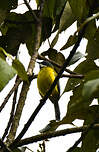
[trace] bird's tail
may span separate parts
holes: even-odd
[[[54,102],[55,114],[56,120],[58,120],[59,122],[60,118],[60,111],[58,101],[56,102]]]

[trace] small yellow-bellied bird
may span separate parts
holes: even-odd
[[[50,63],[46,61],[42,61],[44,62],[40,62],[40,72],[38,74],[37,81],[37,85],[40,95],[43,97],[49,89],[54,81],[56,76],[57,76],[57,74],[55,70],[54,69],[53,65]],[[52,93],[49,98],[50,100],[54,105],[55,110],[55,114],[56,120],[60,120],[60,111],[58,102],[60,97],[60,90],[59,81],[53,90]]]

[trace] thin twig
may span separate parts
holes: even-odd
[[[23,139],[17,143],[15,143],[17,144],[12,146],[18,147],[22,146],[36,142],[44,140],[55,137],[64,136],[70,134],[77,133],[85,131],[88,127],[89,126],[85,125],[84,126],[72,128],[65,129],[57,131],[52,131],[41,134],[38,134],[38,135]],[[91,128],[96,129],[98,130],[99,128],[99,124],[93,124],[95,125]]]
[[[15,108],[17,96],[17,93],[18,89],[16,89],[14,93],[13,102],[11,111],[9,120],[6,128],[4,133],[2,137],[2,139],[3,141],[8,133],[10,127],[12,123],[14,116]]]
[[[77,31],[73,34],[76,35],[76,33],[77,33],[87,24],[91,21],[99,17],[99,12],[97,13],[93,16],[87,18],[80,26],[81,27],[78,27]]]
[[[24,135],[35,118],[36,116],[39,112],[43,106],[46,102],[46,101],[52,92],[52,91],[56,85],[60,78],[62,74],[68,65],[70,61],[74,55],[76,51],[79,46],[80,43],[85,31],[86,26],[85,26],[82,31],[81,30],[78,34],[78,40],[75,44],[71,52],[70,51],[70,55],[68,57],[60,70],[60,71],[56,77],[53,83],[50,88],[46,93],[46,94],[37,107],[29,119],[20,133],[11,145],[11,147],[14,147]]]
[[[65,77],[70,78],[77,78],[81,79],[84,78],[84,75],[79,75],[81,74],[77,75],[79,74],[75,75],[77,74],[68,74],[70,75],[66,74],[62,74],[61,78]]]
[[[13,87],[5,98],[3,102],[0,107],[0,112],[1,112],[3,108],[4,108],[7,103],[9,99],[13,93],[18,87],[19,85],[22,81],[19,77],[17,77],[15,83]]]

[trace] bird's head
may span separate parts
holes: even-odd
[[[47,61],[44,61],[40,62],[36,62],[39,63],[40,69],[44,67],[52,67],[53,69],[53,65],[49,62]]]

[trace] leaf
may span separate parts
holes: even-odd
[[[52,19],[48,17],[43,17],[42,20],[42,28],[41,39],[41,43],[51,36],[52,26]]]
[[[69,0],[69,3],[71,7],[73,13],[76,17],[79,22],[80,20],[80,22],[86,18],[89,12],[89,7],[87,3],[87,0],[74,0],[76,1],[72,0]]]
[[[78,38],[79,37],[75,35],[71,35],[68,39],[66,43],[60,50],[64,50],[68,48],[69,47],[70,47],[77,42]]]
[[[43,133],[56,130],[57,129],[59,125],[55,120],[52,120],[48,123],[50,124],[47,124],[44,128],[39,131],[41,133]]]
[[[4,1],[0,1],[0,9],[7,10],[9,10],[17,8],[18,2],[17,0],[12,0],[8,1],[10,0],[6,0]]]
[[[67,29],[67,28],[73,24],[76,19],[73,13],[72,12],[71,8],[68,2],[66,4],[63,12],[60,20],[59,29],[56,35],[51,44],[52,49],[56,43],[58,39],[59,34],[63,31]]]
[[[2,9],[0,9],[0,25],[1,27],[1,23],[5,20],[7,13],[7,11]]]
[[[88,39],[90,41],[92,39],[94,39],[94,36],[97,30],[96,23],[96,22],[97,21],[93,20],[89,22],[85,30],[85,32],[84,37]]]
[[[76,119],[80,119],[84,120],[85,119],[88,112],[89,106],[91,104],[91,100],[83,100],[82,96],[82,92],[83,84],[80,85],[73,90],[73,94],[74,95],[70,96],[70,100],[68,104],[66,116],[63,118],[62,123],[65,124],[70,124]]]
[[[35,36],[35,32],[34,34],[35,29],[35,25],[33,24],[29,24],[28,21],[30,18],[32,22],[33,21],[33,17],[30,16],[30,13],[27,12],[23,14],[19,14],[12,12],[10,13],[9,14],[5,20],[5,22],[1,27],[2,36],[0,38],[1,39],[0,44],[6,51],[15,56],[17,55],[18,50],[21,43],[25,43],[31,39],[32,36],[32,40]],[[33,53],[33,48],[32,51]]]
[[[96,152],[97,148],[98,148],[99,140],[99,129],[90,129],[86,135],[84,139],[83,137],[82,144],[81,148],[83,150],[81,151],[92,152]],[[99,116],[99,106],[97,105],[93,105],[95,106],[91,106],[89,109],[89,112],[87,116],[86,117],[85,122],[84,120],[84,125],[88,125],[94,122],[98,124],[99,122],[99,118],[98,120]]]
[[[78,52],[75,53],[69,64],[70,65],[74,64],[75,63],[83,57],[84,57],[84,53],[83,55],[82,53],[78,51]]]
[[[87,81],[84,85],[82,93],[84,99],[88,100],[92,95],[93,93],[97,91],[98,93],[99,91],[99,79],[95,79],[93,80]]]
[[[54,16],[54,12],[56,0],[47,0],[46,2],[45,0],[43,12],[43,16],[47,17],[51,17],[52,19]]]
[[[58,0],[57,2],[56,0],[55,8],[54,12],[55,10],[55,15],[59,15],[61,12],[67,0]]]
[[[89,39],[87,46],[86,51],[88,54],[87,58],[92,59],[94,60],[99,58],[99,50],[98,52],[99,48],[99,30],[98,28],[93,38]]]
[[[91,71],[94,70],[98,70],[99,69],[93,61],[89,60],[86,60],[82,62],[74,69],[74,72],[79,73],[85,76],[86,75]],[[69,79],[68,80],[66,86],[64,90],[64,92],[66,92],[74,89],[77,85],[81,83],[84,79],[79,79],[71,78]]]
[[[24,67],[23,65],[19,60],[15,59],[14,61],[13,59],[12,66],[17,72],[17,73],[19,76],[20,77],[23,79],[21,80],[28,81],[28,77]]]
[[[4,88],[9,81],[15,76],[16,72],[16,70],[12,67],[10,65],[9,66],[7,62],[0,57],[0,91]]]

